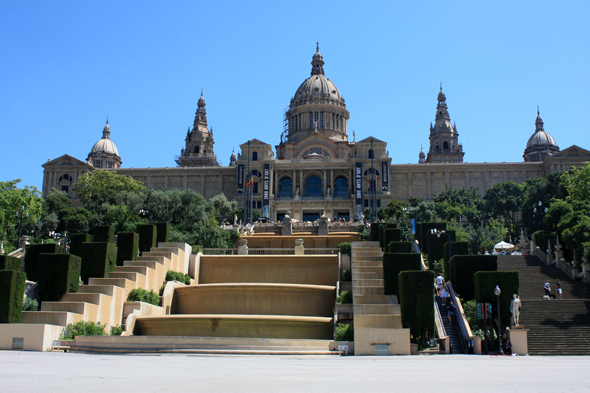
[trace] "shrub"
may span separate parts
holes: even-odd
[[[373,241],[379,241],[380,233],[380,227],[381,223],[371,223],[370,226],[370,240]]]
[[[191,276],[184,274],[180,272],[170,271],[171,270],[167,271],[165,281],[176,281],[186,284],[184,285],[189,285],[192,278]]]
[[[114,243],[114,238],[115,230],[113,226],[107,225],[97,225],[94,229],[94,241],[97,242],[103,242]]]
[[[19,258],[14,257],[6,255],[0,255],[0,270],[9,270],[19,272],[21,271],[21,262]]]
[[[534,233],[533,237],[534,235],[535,241],[537,246],[541,248],[541,250],[546,251],[548,248],[551,240],[555,241],[555,238],[551,239],[551,235],[549,231],[539,230],[535,232]]]
[[[421,259],[419,253],[384,253],[382,258],[383,262],[384,294],[389,295],[399,295],[398,280],[398,275],[401,271],[414,270],[421,270]]]
[[[339,244],[340,252],[343,255],[348,255],[350,258],[351,256],[351,243],[349,242],[344,242]]]
[[[156,236],[156,243],[164,242],[168,242],[169,240],[170,225],[166,222],[163,222],[159,223],[155,223],[157,235]]]
[[[383,230],[383,243],[382,247],[385,248],[392,242],[399,242],[402,240],[401,237],[401,229],[395,228],[388,228]]]
[[[450,279],[453,283],[454,288],[464,299],[469,300],[474,299],[474,274],[479,271],[497,271],[497,256],[493,255],[458,255],[452,257],[449,263],[449,273]]]
[[[397,224],[391,223],[379,223],[379,237],[378,242],[379,240],[379,247],[384,248],[387,244],[385,241],[385,230],[390,229],[395,229],[397,228]],[[399,239],[393,238],[392,237],[391,241],[396,240],[401,240],[401,233]]]
[[[354,341],[354,336],[353,327],[349,324],[345,324],[339,323],[336,328],[335,335],[335,341]]]
[[[132,302],[143,302],[148,303],[154,305],[159,305],[160,301],[159,295],[152,290],[148,291],[144,289],[138,288],[139,289],[134,289],[130,291],[127,301]]]
[[[388,243],[387,248],[387,252],[392,253],[412,253],[413,251],[413,244],[412,242],[404,241],[392,241]]]
[[[100,242],[93,242],[91,243],[82,243],[82,261],[81,274],[82,280],[86,283],[90,282],[87,280],[92,277],[101,278],[109,278],[110,272],[115,270],[117,257],[117,247],[114,243]]]
[[[92,235],[85,233],[79,233],[77,234],[73,234],[69,236],[70,240],[70,253],[80,257],[82,256],[82,243],[92,242]]]
[[[122,266],[124,261],[132,261],[137,260],[139,247],[139,236],[137,233],[129,232],[122,232],[118,234],[117,241],[117,260],[116,262],[117,266]]]
[[[22,311],[38,311],[39,309],[39,305],[37,301],[37,300],[29,298],[30,297],[25,297],[24,301],[23,302]]]
[[[475,298],[477,302],[485,302],[492,303],[492,318],[497,320],[497,300],[494,291],[496,285],[501,289],[500,300],[501,328],[500,332],[504,332],[505,327],[509,326],[511,317],[510,308],[513,294],[518,294],[519,290],[519,273],[516,271],[509,272],[505,271],[499,272],[480,271],[474,274],[474,278]]]
[[[59,339],[66,340],[73,340],[77,336],[102,336],[106,335],[105,329],[107,324],[103,325],[98,322],[97,323],[85,321],[80,321],[80,322],[68,324],[64,329]]]
[[[469,246],[468,242],[451,242],[451,257],[457,255],[469,255]],[[446,281],[451,280],[449,273],[448,242],[446,242],[443,247],[444,269],[444,275]]]
[[[149,252],[152,247],[156,247],[157,235],[157,230],[155,225],[151,224],[143,224],[137,226],[138,231],[139,235],[139,249],[142,253],[145,252]]]
[[[347,281],[345,282],[352,281],[352,277],[351,270],[347,269],[344,269],[342,272],[342,276],[341,281]]]
[[[35,281],[39,281],[39,272],[40,268],[39,255],[42,253],[63,253],[63,248],[56,244],[35,244],[27,246],[25,257],[25,271],[28,280]]]
[[[342,290],[337,298],[337,302],[340,303],[344,304],[348,304],[352,303],[352,293],[346,290]]]
[[[23,302],[23,298],[25,287],[26,274],[19,271],[7,270],[0,270],[0,323],[20,323],[21,321]]]
[[[43,267],[40,273],[38,291],[40,301],[59,301],[65,293],[73,292],[77,292],[79,285],[79,280],[81,269],[81,258],[71,254],[40,254],[40,261]]]
[[[119,336],[121,335],[123,331],[123,327],[119,325],[115,326],[112,326],[110,330],[110,336]]]
[[[426,338],[426,331],[432,331],[434,328],[434,288],[433,284],[435,277],[434,271],[403,271],[398,275],[399,297],[401,306],[402,320],[403,326],[410,329],[412,334],[415,339],[420,335],[423,343]]]

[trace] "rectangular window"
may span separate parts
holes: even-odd
[[[332,114],[332,121],[331,128],[334,129],[335,129],[335,114]]]
[[[112,162],[108,162],[107,165],[108,168],[112,168],[113,167],[113,163]]]
[[[298,116],[298,129],[299,131],[302,127],[302,118],[301,120],[302,115],[300,113]]]
[[[309,129],[313,129],[313,112],[309,112]]]
[[[364,207],[369,207],[369,200],[365,199],[364,202]]]
[[[61,189],[62,191],[68,193],[69,189],[69,186],[62,186]]]
[[[254,182],[253,185],[253,191],[251,191],[255,194],[258,194],[258,187],[259,183],[258,182]]]
[[[336,130],[338,130],[339,132],[340,128],[340,117],[338,114],[336,117]]]
[[[260,209],[261,209],[262,205],[262,201],[257,201],[257,208]]]
[[[320,127],[318,128],[323,129],[324,127],[324,113],[322,112],[320,112]]]
[[[101,164],[103,163],[99,160],[95,160],[94,163],[94,167],[97,168],[101,168],[102,166]]]

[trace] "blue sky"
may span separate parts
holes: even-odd
[[[42,163],[66,153],[83,160],[101,135],[107,115],[124,167],[174,167],[188,128],[192,123],[202,87],[206,99],[209,124],[214,129],[215,151],[222,165],[227,165],[233,148],[253,137],[276,146],[282,131],[283,114],[298,86],[308,77],[317,38],[324,58],[326,75],[337,85],[351,114],[348,127],[350,141],[354,129],[358,141],[370,135],[386,141],[393,163],[417,163],[421,143],[427,151],[430,121],[434,121],[437,93],[442,80],[452,121],[456,122],[467,162],[520,162],[527,141],[534,131],[537,104],[548,131],[562,149],[575,144],[590,150],[588,123],[590,100],[590,1],[495,1],[491,2],[417,1],[299,1],[295,2],[189,1],[53,1],[0,1],[0,25],[2,92],[0,99],[3,151],[0,155],[0,181],[23,178],[21,185],[42,186]]]

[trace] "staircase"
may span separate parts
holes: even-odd
[[[522,303],[520,318],[520,325],[528,329],[528,350],[530,355],[590,355],[590,286],[578,281],[574,281],[563,272],[554,266],[546,266],[537,256],[498,256],[498,271],[518,271],[520,278],[520,295]],[[546,300],[542,298],[544,294],[543,285],[547,279],[551,285],[552,293],[557,295],[556,286],[557,278],[562,284],[563,300]]]
[[[440,313],[443,323],[446,334],[450,338],[451,342],[451,353],[456,354],[463,354],[464,352],[460,342],[459,334],[457,332],[454,324],[451,324],[448,318],[448,313],[447,306],[443,306],[441,297],[435,297]]]
[[[396,296],[389,296],[384,294],[383,272],[382,258],[383,254],[378,242],[353,242],[351,246],[352,256],[351,264],[352,268],[352,284],[354,323],[355,349],[355,355],[375,355],[387,348],[387,354],[410,354],[410,344],[409,329],[402,329],[401,311]]]

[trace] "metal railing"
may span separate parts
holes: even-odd
[[[474,338],[470,327],[468,323],[460,300],[457,296],[450,282],[449,281],[446,285],[447,290],[450,295],[452,300],[456,307],[458,315],[452,320],[456,327],[458,327],[459,340],[463,349],[465,353],[473,353],[473,346]]]
[[[307,255],[336,255],[340,252],[340,248],[305,248],[304,250],[304,254]]]
[[[296,253],[295,252],[294,248],[249,248],[248,251],[248,255],[293,255]]]
[[[295,248],[248,248],[248,255],[295,255]],[[238,248],[204,248],[201,252],[205,255],[238,255]],[[340,252],[340,248],[304,248],[304,255],[336,255]]]
[[[201,252],[205,255],[238,255],[238,249],[236,248],[203,248]]]

